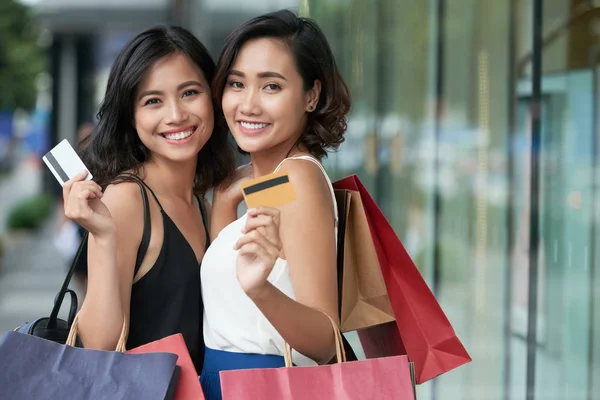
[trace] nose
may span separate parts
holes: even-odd
[[[168,112],[166,118],[166,123],[171,124],[178,124],[187,120],[188,116],[188,112],[184,105],[180,102],[175,100],[171,102],[167,108]]]
[[[241,101],[239,105],[239,111],[244,115],[256,115],[260,114],[260,106],[258,98],[258,91],[251,89],[243,91],[241,95],[242,97]]]

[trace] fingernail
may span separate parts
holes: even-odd
[[[256,208],[250,208],[249,210],[248,208],[248,213],[254,213],[256,212]]]

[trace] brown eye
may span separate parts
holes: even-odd
[[[268,84],[266,87],[267,89],[275,91],[281,89],[281,87],[279,85],[275,84]]]
[[[230,81],[228,85],[234,88],[239,89],[243,88],[243,84],[241,82],[237,81]]]
[[[147,100],[144,105],[144,106],[146,105],[150,105],[157,104],[161,101],[157,98],[152,98],[148,100]]]
[[[187,97],[192,96],[200,93],[198,92],[200,91],[193,89],[189,90],[188,90],[183,93],[183,97]]]

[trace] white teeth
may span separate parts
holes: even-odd
[[[175,133],[173,134],[165,134],[164,137],[169,140],[181,140],[186,138],[192,135],[194,131],[193,129],[188,131]]]
[[[269,124],[263,123],[253,123],[243,122],[242,120],[241,124],[245,129],[249,129],[254,130],[262,129],[268,125]]]

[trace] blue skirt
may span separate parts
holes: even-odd
[[[203,368],[200,377],[200,381],[206,400],[222,400],[219,371],[261,368],[278,368],[286,366],[283,356],[270,355],[238,353],[216,350],[205,347],[205,352]]]

